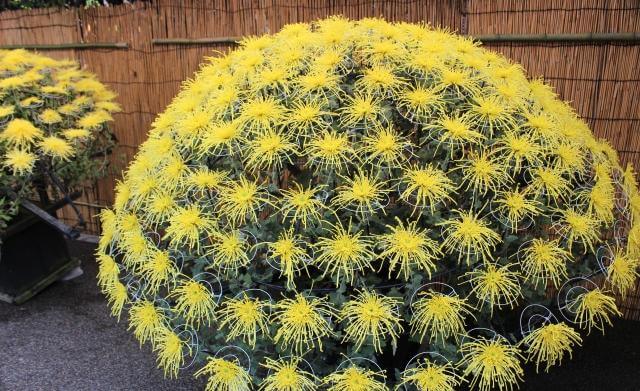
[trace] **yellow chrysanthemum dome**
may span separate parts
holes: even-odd
[[[105,230],[100,245],[100,285],[120,313],[122,285],[126,287],[131,326],[141,342],[149,341],[158,354],[158,365],[172,377],[194,360],[208,378],[207,390],[244,390],[256,385],[266,390],[384,390],[399,386],[448,391],[465,384],[479,390],[512,389],[522,378],[526,360],[549,369],[581,343],[580,330],[602,329],[618,311],[612,294],[626,294],[637,278],[640,230],[637,184],[632,169],[622,169],[612,148],[592,135],[585,123],[540,80],[529,81],[519,66],[469,39],[423,25],[334,17],[308,24],[287,25],[278,34],[244,38],[237,49],[221,57],[211,58],[160,116],[118,187],[114,208],[102,214]]]
[[[119,106],[111,100],[116,96],[89,73],[80,70],[75,62],[56,60],[23,50],[0,50],[0,147],[1,165],[0,182],[3,199],[12,201],[2,205],[0,229],[15,212],[15,206],[21,197],[30,197],[35,194],[34,181],[43,184],[51,195],[58,195],[61,190],[49,177],[54,176],[61,186],[71,189],[85,180],[93,180],[105,174],[107,165],[106,153],[114,144],[113,136],[107,125],[111,119],[111,113],[119,110]],[[6,193],[17,193],[17,198]]]

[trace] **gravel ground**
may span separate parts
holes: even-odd
[[[91,244],[73,243],[72,254],[82,260],[85,275],[68,282],[58,282],[22,306],[12,306],[0,302],[0,391],[75,390],[109,391],[122,390],[203,390],[203,380],[192,379],[192,372],[185,371],[179,380],[165,380],[155,365],[155,357],[146,346],[141,348],[126,327],[126,322],[117,323],[109,314],[105,301],[95,285],[96,266],[92,254],[94,249]],[[534,368],[527,366],[525,372],[526,383],[521,385],[520,390],[542,390],[547,391],[586,390],[633,391],[640,389],[640,322],[617,320],[606,336],[593,333],[585,339],[583,347],[575,350],[572,360],[566,360],[561,367],[552,368],[549,373],[536,374]]]

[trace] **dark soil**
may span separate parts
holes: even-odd
[[[85,274],[73,281],[56,283],[34,298],[21,306],[16,306],[0,303],[0,391],[71,390],[111,391],[120,390],[203,390],[204,379],[192,379],[193,370],[183,371],[179,380],[166,380],[155,364],[155,357],[146,346],[141,348],[127,329],[125,318],[119,324],[109,314],[108,308],[95,283],[96,265],[93,257],[94,245],[75,243],[71,245],[73,256],[81,259]],[[573,359],[564,361],[562,366],[551,368],[549,372],[536,374],[533,366],[526,366],[525,381],[519,390],[567,391],[572,390],[640,391],[640,321],[616,320],[613,328],[607,329],[605,336],[594,333],[584,338],[583,347],[574,351]]]

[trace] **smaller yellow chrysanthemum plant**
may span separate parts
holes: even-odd
[[[54,59],[20,49],[16,50],[0,50],[0,156],[2,168],[0,175],[0,184],[5,202],[1,205],[2,225],[17,212],[17,206],[21,198],[33,198],[39,196],[36,187],[55,195],[59,195],[87,181],[93,181],[106,173],[108,162],[106,158],[115,141],[107,125],[112,119],[111,114],[121,109],[113,100],[116,95],[102,84],[90,73],[80,70],[76,62]]]

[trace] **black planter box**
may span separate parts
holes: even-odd
[[[11,303],[20,304],[26,301],[63,276],[81,263],[77,260],[72,260],[69,254],[65,237],[60,231],[28,211],[23,210],[13,220],[3,236],[0,246],[0,300]]]

